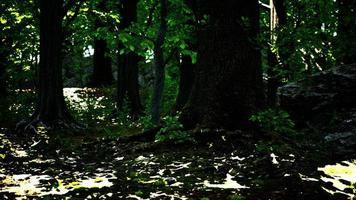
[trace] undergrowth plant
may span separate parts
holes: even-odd
[[[183,130],[183,126],[179,120],[178,121],[178,116],[166,116],[162,118],[162,127],[155,137],[156,142],[163,142],[168,141],[179,142],[183,142],[191,140],[193,140],[190,134],[187,132]]]
[[[271,131],[289,136],[294,136],[296,135],[295,124],[290,117],[290,115],[286,111],[279,109],[268,109],[264,111],[262,111],[250,117],[250,121],[254,122],[260,126],[263,129],[267,131]]]

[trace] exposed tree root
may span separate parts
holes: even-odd
[[[86,127],[76,122],[70,117],[62,117],[55,120],[48,121],[41,119],[41,115],[34,115],[27,120],[23,120],[16,124],[15,133],[18,134],[40,134],[41,132],[45,132],[55,130],[74,130],[72,131],[82,130]]]

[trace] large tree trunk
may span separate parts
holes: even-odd
[[[151,122],[155,125],[159,125],[160,121],[160,117],[162,104],[162,99],[164,88],[165,74],[165,70],[164,53],[163,46],[167,30],[167,15],[168,9],[167,0],[161,0],[160,18],[160,26],[154,44],[154,71],[155,77],[154,84],[152,101],[151,106]]]
[[[218,1],[212,0],[202,1],[199,1],[199,15],[209,15],[209,23],[198,31],[198,56],[196,74],[196,78],[190,98],[188,103],[183,110],[181,118],[187,128],[199,127],[220,128],[245,128],[249,123],[247,119],[263,105],[263,93],[260,50],[257,44],[257,36],[259,29],[259,13],[257,0],[246,1],[226,0]]]
[[[93,73],[90,86],[95,87],[99,87],[111,85],[113,80],[111,61],[110,57],[106,55],[108,51],[107,44],[107,43],[104,39],[100,39],[96,38],[94,41],[94,51],[93,62],[94,66]]]
[[[118,96],[117,105],[118,109],[122,109],[122,108],[126,94],[131,106],[131,114],[135,117],[141,115],[143,112],[143,108],[141,102],[139,93],[138,74],[138,63],[140,58],[137,54],[133,52],[129,52],[128,54],[120,55],[118,57]],[[138,0],[122,0],[120,9],[122,20],[120,23],[120,29],[123,30],[129,27],[132,23],[137,21],[137,6]],[[119,46],[119,50],[125,47],[120,41]]]
[[[339,63],[346,64],[356,63],[356,0],[338,0],[338,26],[337,51],[338,55],[337,56]]]
[[[30,119],[19,123],[17,127],[18,131],[36,130],[38,124],[42,124],[49,128],[76,128],[79,126],[74,121],[72,117],[69,113],[64,100],[63,92],[62,69],[62,58],[61,54],[62,46],[62,24],[63,0],[40,0],[40,56],[39,77],[38,100],[35,111]]]
[[[6,75],[6,68],[8,64],[8,56],[10,53],[9,51],[11,50],[8,48],[12,46],[12,41],[11,37],[7,34],[0,34],[1,38],[0,36],[0,98],[2,98],[6,96],[7,94]],[[4,13],[7,7],[6,5],[0,5],[0,13]],[[0,30],[2,27],[0,23],[0,25]]]

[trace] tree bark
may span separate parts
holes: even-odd
[[[163,45],[165,40],[167,29],[167,15],[168,9],[167,0],[161,0],[160,11],[160,26],[154,44],[154,71],[155,77],[154,84],[152,101],[151,106],[151,122],[155,125],[159,125],[160,121],[160,117],[162,104],[162,99],[164,87],[165,75],[165,67],[164,54]]]
[[[337,0],[338,6],[338,24],[337,49],[337,59],[339,63],[344,64],[349,64],[356,63],[356,0]]]
[[[6,74],[6,70],[8,63],[8,57],[11,51],[9,47],[13,46],[12,45],[12,39],[10,35],[5,33],[4,34],[0,34],[1,38],[0,36],[0,98],[7,96],[7,87]],[[0,13],[4,13],[7,7],[6,5],[0,5]],[[2,28],[1,25],[0,28]]]
[[[62,58],[61,54],[63,37],[62,39],[62,24],[63,18],[62,14],[63,10],[63,0],[40,0],[40,55],[39,78],[38,99],[36,107],[34,112],[30,119],[20,122],[17,126],[17,131],[27,131],[36,130],[38,124],[42,124],[46,127],[51,129],[66,128],[79,128],[78,124],[75,123],[66,106],[63,93],[62,68]]]
[[[247,1],[225,0],[220,1],[210,0],[205,1],[199,0],[199,15],[207,15],[209,19],[206,26],[201,28],[198,32],[198,54],[196,76],[191,96],[181,115],[181,120],[187,128],[201,127],[216,128],[226,128],[230,129],[239,128],[243,128],[249,125],[249,117],[259,109],[264,104],[263,95],[263,89],[260,51],[257,42],[257,35],[259,31],[259,6],[257,0]]]
[[[5,76],[6,72],[7,60],[6,58],[7,56],[3,49],[6,47],[0,47],[1,48],[0,51],[0,98],[6,97],[7,93],[6,79]],[[2,43],[3,45],[3,42]]]
[[[187,102],[191,92],[193,84],[194,78],[194,72],[195,64],[192,63],[192,58],[188,55],[182,55],[181,59],[180,68],[179,67],[180,72],[179,89],[177,97],[175,106],[173,110],[174,112],[181,111]]]
[[[131,115],[135,117],[139,116],[143,113],[143,109],[139,93],[138,72],[138,63],[140,58],[137,54],[133,52],[129,52],[128,54],[118,55],[118,93],[117,106],[119,110],[122,109],[125,98],[127,94],[131,107]],[[120,23],[120,29],[123,30],[129,27],[132,23],[137,21],[137,6],[138,0],[122,0],[121,3],[120,11],[122,19]],[[119,50],[124,48],[124,46],[120,41],[118,48]]]
[[[94,46],[93,67],[93,72],[90,84],[90,86],[95,87],[99,87],[108,86],[112,84],[113,80],[112,68],[112,64],[111,57],[107,55],[109,53],[109,49],[108,49],[106,40],[102,38],[95,38],[94,41]],[[100,28],[105,26],[105,22],[103,22],[100,18],[96,16],[95,22],[95,26],[96,28]],[[104,12],[108,11],[107,10],[105,6],[105,0],[102,0],[98,5],[98,9]]]
[[[107,43],[104,39],[100,39],[96,38],[94,41],[94,51],[93,62],[94,66],[93,73],[90,86],[95,87],[99,87],[111,85],[113,81],[112,69],[111,62],[111,58],[105,54],[109,53],[108,52]]]
[[[287,22],[287,16],[286,7],[284,3],[284,0],[273,0],[273,3],[275,7],[277,15],[279,25],[280,24],[285,25]]]

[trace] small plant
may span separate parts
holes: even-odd
[[[294,122],[290,119],[290,115],[285,111],[278,109],[266,109],[268,110],[263,111],[251,116],[250,121],[257,123],[260,127],[268,131],[272,131],[281,134],[285,134],[290,136],[294,136],[296,135],[295,126]]]
[[[154,127],[153,122],[152,124],[151,117],[149,116],[144,116],[140,118],[139,121],[140,124],[143,129],[146,130]]]
[[[156,135],[155,138],[157,142],[171,141],[182,142],[190,140],[192,140],[192,139],[189,133],[185,131],[183,131],[183,125],[179,122],[178,117],[179,116],[167,116],[163,118],[162,122],[163,126],[160,130]]]
[[[243,196],[235,194],[231,195],[229,195],[228,198],[228,200],[243,200],[247,199]]]

